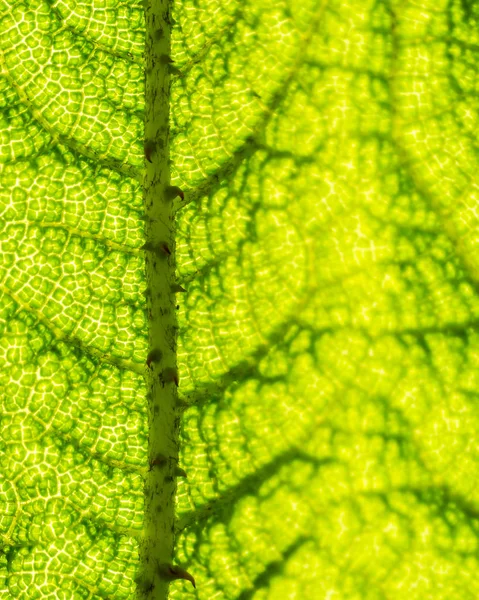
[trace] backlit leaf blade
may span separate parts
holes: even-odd
[[[196,591],[187,580],[171,583],[171,597],[258,600],[269,598],[339,599],[464,598],[477,597],[477,318],[475,82],[477,10],[468,2],[226,2],[176,2],[173,11],[171,122],[172,183],[185,193],[177,198],[177,257],[179,322],[179,393],[182,401],[181,466],[187,475],[178,484],[177,562],[195,577]],[[142,477],[147,467],[146,392],[143,374],[148,348],[142,222],[143,6],[126,3],[5,2],[0,3],[3,59],[1,159],[1,448],[2,455],[0,588],[7,598],[133,598],[143,515]]]

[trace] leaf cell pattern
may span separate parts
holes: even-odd
[[[356,0],[254,1],[185,0],[172,6],[174,76],[171,91],[171,181],[186,193],[176,200],[178,280],[188,293],[178,295],[180,391],[182,404],[181,465],[189,476],[178,483],[176,560],[196,577],[197,590],[182,581],[170,585],[172,599],[263,600],[298,597],[307,600],[375,600],[476,598],[478,594],[479,489],[477,485],[479,322],[477,243],[477,85],[479,4],[460,0]],[[0,0],[0,229],[0,383],[2,394],[0,441],[0,595],[8,599],[130,599],[134,594],[143,517],[143,478],[147,465],[146,390],[143,375],[148,342],[144,290],[142,167],[144,6],[120,0]]]

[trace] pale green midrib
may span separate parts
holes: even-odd
[[[159,0],[145,7],[146,38],[145,42],[145,158],[144,197],[146,214],[145,229],[146,243],[166,243],[170,254],[157,250],[146,250],[146,273],[149,322],[149,357],[152,352],[162,353],[146,370],[148,393],[148,424],[149,432],[148,451],[149,463],[158,462],[148,472],[145,483],[144,535],[140,543],[140,561],[137,593],[139,598],[154,600],[167,600],[169,583],[165,566],[172,563],[174,540],[176,482],[175,470],[178,465],[179,425],[178,400],[176,383],[164,370],[177,373],[176,354],[177,324],[175,298],[170,288],[175,281],[175,247],[172,202],[166,199],[165,190],[170,181],[169,154],[169,95],[170,79],[167,61],[159,58],[170,57],[170,42],[169,0]],[[151,143],[160,140],[153,151],[146,149]],[[156,36],[161,28],[161,36]]]

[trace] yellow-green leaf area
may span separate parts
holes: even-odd
[[[187,292],[176,293],[181,434],[177,499],[175,562],[195,576],[196,588],[181,580],[170,583],[170,598],[208,600],[427,600],[469,599],[479,596],[477,463],[479,338],[476,103],[479,9],[466,0],[347,1],[329,0],[235,2],[183,0],[172,3],[168,21],[172,29],[170,127],[171,184],[185,192],[174,199],[177,283]],[[0,493],[0,595],[8,600],[134,599],[144,518],[144,477],[148,469],[147,372],[149,308],[144,253],[143,157],[145,5],[117,0],[0,0]]]

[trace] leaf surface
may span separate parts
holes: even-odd
[[[187,475],[178,482],[176,562],[195,576],[196,590],[187,580],[171,583],[170,597],[228,600],[312,599],[373,600],[476,598],[478,594],[477,396],[479,343],[476,84],[479,12],[475,3],[457,0],[253,2],[184,0],[172,7],[171,182],[185,193],[177,198],[177,281],[187,292],[177,293],[179,394],[185,406],[181,427],[181,467]],[[143,246],[143,6],[120,1],[0,0],[0,91],[1,365],[0,594],[7,599],[133,599],[143,518],[143,479],[147,466],[146,388],[143,375],[148,346]]]

